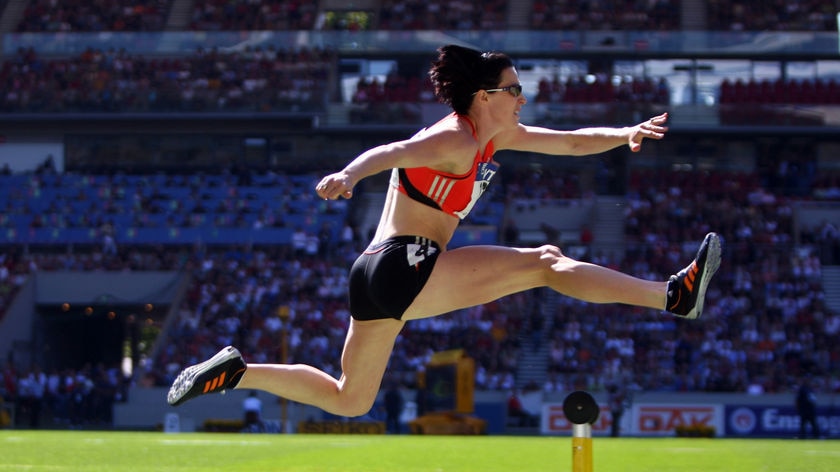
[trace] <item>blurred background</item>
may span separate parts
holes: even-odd
[[[824,436],[840,435],[840,245],[840,61],[836,1],[680,0],[309,1],[287,0],[104,0],[98,1],[0,0],[0,357],[1,427],[159,429],[168,412],[164,392],[181,368],[205,359],[227,344],[237,345],[250,362],[304,362],[337,374],[347,319],[346,272],[377,221],[387,182],[385,174],[363,182],[352,200],[323,202],[314,198],[313,184],[369,147],[406,137],[449,112],[433,96],[426,73],[438,46],[453,43],[513,56],[528,99],[521,122],[565,129],[596,125],[629,126],[667,110],[670,116],[668,137],[633,154],[624,148],[583,160],[507,152],[497,154],[503,170],[480,204],[462,224],[452,244],[559,245],[567,254],[647,278],[661,280],[685,265],[708,230],[720,233],[724,241],[723,266],[711,286],[703,319],[687,322],[651,310],[579,303],[546,290],[534,290],[433,319],[409,323],[399,340],[385,379],[406,397],[405,421],[423,410],[417,378],[436,352],[459,349],[475,360],[475,414],[488,421],[492,433],[559,434],[569,430],[556,416],[563,394],[583,388],[604,402],[605,415],[595,434],[610,432],[609,393],[622,391],[622,430],[629,434],[672,435],[678,425],[703,423],[724,435],[794,436],[800,432],[794,397],[805,380],[815,393]],[[181,420],[198,428],[208,418],[240,418],[241,404],[229,398],[197,399],[197,408],[182,410]],[[324,413],[264,396],[264,415],[287,421],[324,418]],[[385,419],[379,405],[370,414]]]

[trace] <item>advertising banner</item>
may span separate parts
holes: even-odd
[[[718,437],[724,433],[724,409],[722,405],[716,404],[647,404],[642,403],[634,405],[623,414],[621,422],[621,434],[633,436],[675,436],[677,427],[693,427],[713,428]],[[541,427],[541,433],[549,435],[570,435],[572,430],[572,425],[565,417],[561,403],[544,404]],[[602,403],[600,417],[592,427],[593,436],[604,436],[610,434],[612,419],[608,406]]]
[[[798,437],[800,432],[800,418],[794,406],[740,405],[727,405],[726,410],[726,426],[725,435],[733,437],[770,437],[789,438]],[[840,410],[823,407],[817,407],[817,420],[822,437],[840,437]],[[810,438],[811,432],[809,428],[806,432]]]
[[[690,427],[713,428],[719,437],[723,432],[723,405],[714,404],[634,404],[632,410],[632,422],[630,434],[641,436],[674,436],[678,427]]]

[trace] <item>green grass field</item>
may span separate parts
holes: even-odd
[[[553,471],[572,471],[571,438],[561,437],[461,436],[260,435],[205,433],[179,434],[112,432],[49,432],[0,430],[0,471],[105,471],[109,472],[148,471],[222,471],[226,472],[289,471],[382,471],[466,472]],[[593,439],[593,471],[738,471],[820,472],[840,470],[840,442],[831,441],[646,438],[597,438]]]

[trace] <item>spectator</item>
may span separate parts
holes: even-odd
[[[800,418],[799,433],[799,439],[807,439],[807,429],[810,428],[811,435],[815,439],[820,439],[820,431],[819,422],[817,416],[817,404],[816,397],[811,386],[811,380],[806,376],[801,382],[796,397],[796,407]]]
[[[265,432],[265,426],[262,420],[262,402],[258,396],[257,392],[252,390],[243,401],[243,432]]]
[[[384,399],[386,414],[386,429],[389,433],[396,434],[401,434],[401,417],[404,407],[404,399],[399,387],[398,383],[394,381],[390,381],[384,395]]]
[[[538,418],[526,409],[523,404],[520,395],[521,392],[517,389],[513,389],[508,397],[507,406],[508,423],[518,427],[533,427],[538,425]]]
[[[626,400],[626,396],[623,388],[619,384],[615,383],[609,386],[607,390],[608,394],[608,400],[611,416],[611,428],[610,433],[611,437],[617,437],[620,435],[621,427],[621,419],[624,413]]]

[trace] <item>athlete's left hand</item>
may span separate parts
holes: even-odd
[[[638,152],[641,148],[641,144],[644,138],[656,139],[658,140],[663,138],[668,130],[668,126],[664,126],[668,118],[668,112],[662,114],[651,118],[633,127],[630,134],[628,144],[632,152]]]

